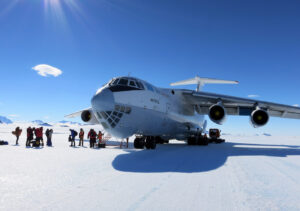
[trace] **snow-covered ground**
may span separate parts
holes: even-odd
[[[69,127],[54,126],[53,146],[36,149],[25,147],[25,124],[21,125],[23,132],[19,146],[15,146],[15,138],[11,133],[16,125],[0,125],[0,140],[9,140],[10,146],[0,146],[0,210],[300,210],[300,137],[248,136],[250,137],[224,136],[228,142],[220,145],[212,144],[206,147],[198,146],[188,146],[183,143],[174,141],[168,145],[159,145],[155,151],[139,150],[132,149],[132,143],[129,150],[111,146],[105,149],[90,149],[85,141],[85,147],[70,148],[67,140]],[[89,127],[84,125],[86,133]]]

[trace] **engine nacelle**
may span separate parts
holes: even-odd
[[[98,121],[91,110],[86,110],[81,113],[81,118],[83,122],[91,124],[96,124],[100,123]]]
[[[267,124],[269,120],[269,115],[267,111],[263,110],[258,108],[259,109],[254,110],[251,115],[250,118],[251,124],[256,128],[261,127]]]
[[[224,123],[226,119],[226,111],[224,107],[223,108],[222,104],[214,104],[216,105],[212,105],[209,109],[209,116],[212,122],[213,121],[215,123],[220,125]]]

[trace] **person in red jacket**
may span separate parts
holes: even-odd
[[[40,143],[42,139],[43,135],[41,128],[36,128],[35,131],[36,138],[36,142],[39,142]]]
[[[97,135],[95,131],[94,131],[92,128],[88,134],[88,138],[90,138],[90,148],[94,148],[94,146],[96,142]]]

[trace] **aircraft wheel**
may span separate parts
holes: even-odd
[[[206,146],[209,144],[209,140],[207,138],[201,137],[200,139],[199,137],[198,143],[199,145]]]
[[[136,138],[134,141],[134,148],[139,149],[144,149],[145,145],[145,141],[144,138]]]
[[[189,137],[187,142],[189,146],[190,145],[196,145],[197,141],[195,137]]]
[[[156,147],[156,139],[153,137],[147,137],[146,140],[146,144],[145,142],[146,149],[155,149]]]
[[[220,144],[225,142],[225,140],[223,139],[216,139],[215,142],[216,144]]]

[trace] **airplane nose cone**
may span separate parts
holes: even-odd
[[[104,89],[99,93],[94,96],[91,101],[92,106],[94,110],[101,111],[110,111],[114,110],[115,105],[114,96],[113,98],[113,93],[108,89]]]

